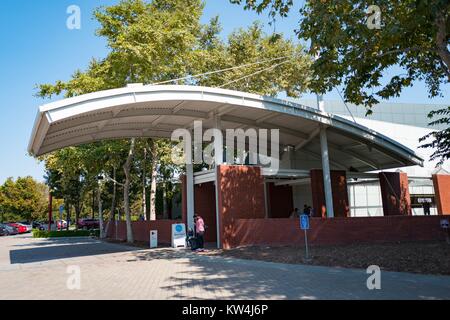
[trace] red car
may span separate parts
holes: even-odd
[[[99,220],[91,219],[80,219],[77,224],[79,229],[85,229],[83,230],[94,229],[98,229],[99,227]]]
[[[24,225],[16,223],[9,223],[8,225],[12,227],[16,228],[19,233],[20,234],[27,233],[28,231],[27,227]]]

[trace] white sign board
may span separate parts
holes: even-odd
[[[151,230],[150,233],[150,248],[157,248],[158,246],[158,231],[156,230]]]
[[[172,247],[175,248],[186,248],[186,226],[183,224],[173,224],[172,227]]]

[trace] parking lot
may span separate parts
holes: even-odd
[[[122,245],[102,242],[90,238],[54,239],[34,239],[29,235],[0,238],[0,299],[199,299],[450,299],[450,276],[434,276],[389,272],[381,272],[381,290],[368,290],[366,285],[367,275],[365,270],[295,265],[209,256],[203,256],[182,250],[174,250],[167,248],[152,250],[143,250]],[[71,287],[75,269],[80,271],[80,288]]]

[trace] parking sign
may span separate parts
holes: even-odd
[[[308,230],[310,229],[309,216],[307,215],[301,215],[300,218],[300,226],[302,230]]]

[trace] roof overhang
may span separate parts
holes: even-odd
[[[300,162],[305,163],[305,169],[321,167],[318,129],[326,126],[330,153],[331,165],[332,169],[355,169],[359,171],[369,171],[415,165],[423,165],[423,160],[410,149],[375,131],[340,117],[305,106],[282,100],[241,92],[207,87],[187,86],[135,86],[98,92],[61,100],[44,105],[39,108],[28,149],[31,154],[38,156],[66,147],[84,144],[106,139],[118,139],[136,137],[170,138],[174,130],[180,128],[192,128],[193,121],[202,120],[205,128],[214,126],[214,118],[220,116],[222,129],[251,128],[280,129],[280,144],[287,146],[296,146],[301,157]]]

